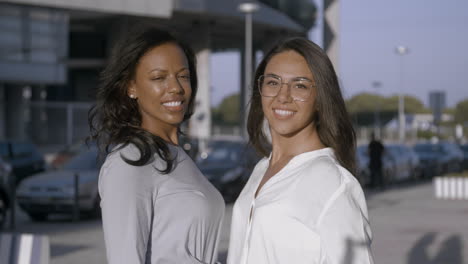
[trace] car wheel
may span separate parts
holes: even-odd
[[[47,218],[48,214],[46,213],[27,213],[32,220],[37,222],[41,222],[47,220]]]

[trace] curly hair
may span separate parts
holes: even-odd
[[[340,90],[339,82],[332,64],[325,52],[318,46],[314,43],[304,38],[298,37],[294,37],[285,40],[279,43],[268,52],[260,63],[256,70],[251,98],[251,106],[249,112],[247,124],[247,129],[249,134],[250,142],[262,155],[267,156],[271,147],[269,142],[262,129],[258,124],[262,124],[264,118],[264,114],[262,108],[261,97],[258,86],[258,78],[263,75],[267,65],[273,56],[279,53],[292,50],[298,53],[305,59],[314,78],[317,88],[315,123],[318,135],[321,141],[324,145],[333,149],[337,158],[341,165],[349,171],[354,174],[356,166],[355,161],[355,152],[356,144],[355,133]]]
[[[141,128],[142,117],[136,100],[129,98],[127,91],[130,81],[134,79],[137,66],[140,60],[148,51],[157,46],[168,43],[175,43],[182,49],[187,59],[190,75],[190,82],[192,91],[187,111],[184,116],[183,121],[188,120],[193,113],[194,101],[197,91],[196,57],[191,49],[168,32],[154,27],[144,26],[139,26],[125,34],[116,44],[113,49],[108,63],[100,76],[100,83],[97,89],[96,103],[90,110],[88,114],[88,121],[91,133],[87,140],[96,142],[102,154],[107,154],[111,152],[113,147],[118,146],[115,150],[121,149],[131,143],[137,147],[140,153],[139,159],[133,160],[122,157],[128,164],[135,166],[142,166],[151,161],[155,153],[167,163],[166,169],[159,171],[166,174],[173,170],[175,156],[172,157],[167,143],[160,137]],[[181,133],[180,128],[177,133]]]

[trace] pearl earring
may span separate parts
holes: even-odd
[[[134,94],[130,94],[130,98],[133,99],[137,98],[136,97]]]

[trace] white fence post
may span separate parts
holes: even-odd
[[[50,245],[48,237],[44,235],[24,234],[4,233],[0,233],[0,263],[11,264],[50,264]]]

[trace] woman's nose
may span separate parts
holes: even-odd
[[[292,99],[288,83],[282,83],[279,91],[277,96],[276,97],[278,101],[282,103],[291,102],[292,100]]]
[[[170,93],[183,94],[184,92],[184,88],[183,90],[182,86],[176,76],[172,77],[170,77],[168,81],[168,92]]]

